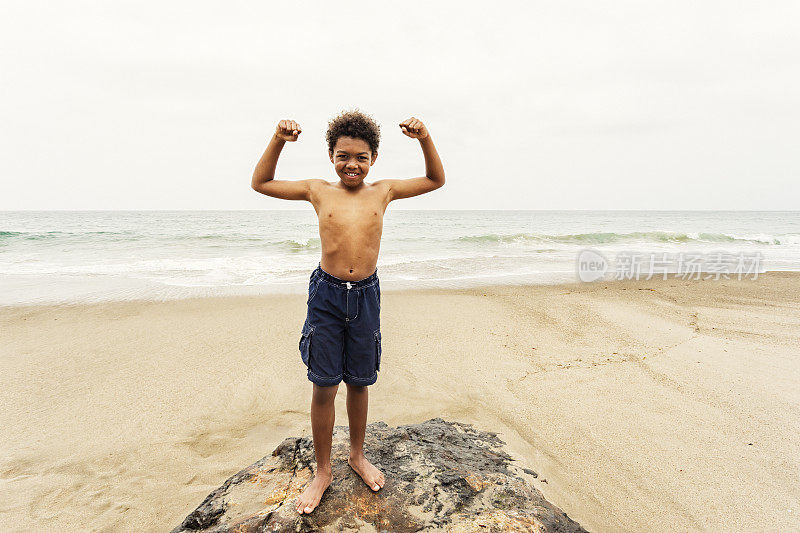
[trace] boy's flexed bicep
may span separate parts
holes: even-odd
[[[442,185],[427,177],[421,177],[406,179],[389,179],[381,180],[388,188],[388,198],[389,202],[399,199],[407,198],[423,194],[434,190],[442,186]]]
[[[321,183],[325,183],[324,180],[318,179],[290,180],[278,180],[274,179],[278,158],[286,142],[296,142],[302,131],[300,125],[292,120],[281,120],[276,127],[275,132],[263,154],[257,164],[252,177],[251,188],[265,195],[277,198],[291,200],[305,200],[311,202],[315,188]]]
[[[303,200],[311,202],[313,189],[320,183],[324,183],[324,180],[320,179],[284,180],[279,180],[273,179],[268,181],[253,184],[252,188],[256,191],[271,197],[289,200]]]
[[[425,160],[426,176],[407,179],[392,179],[384,180],[389,187],[389,203],[393,200],[412,197],[432,191],[443,186],[445,182],[444,168],[429,132],[421,120],[412,117],[399,124],[402,133],[408,137],[419,140]]]

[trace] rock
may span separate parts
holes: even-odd
[[[368,459],[385,473],[386,483],[380,491],[374,493],[348,465],[349,435],[347,426],[335,426],[332,453],[333,481],[323,496],[319,506],[310,514],[297,514],[294,501],[312,478],[315,464],[312,439],[308,437],[286,439],[269,455],[234,475],[205,499],[172,533],[205,532],[327,531],[364,530],[408,532],[442,530],[453,532],[488,531],[580,532],[585,530],[560,510],[545,500],[541,493],[520,476],[521,469],[511,464],[512,459],[502,448],[503,443],[494,432],[480,432],[469,425],[435,418],[419,424],[391,427],[381,421],[367,425],[365,448]]]

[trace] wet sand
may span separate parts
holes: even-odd
[[[531,481],[550,500],[591,531],[800,530],[800,274],[768,273],[755,280],[657,280],[545,286],[501,286],[460,290],[382,291],[382,364],[377,384],[371,388],[370,419],[399,425],[440,417],[498,432],[514,458],[540,475]],[[296,346],[306,310],[303,295],[0,308],[0,424],[0,530],[165,531],[175,526],[226,478],[265,455],[287,436],[310,435],[309,406],[311,389]],[[337,424],[347,424],[344,385],[337,396]]]

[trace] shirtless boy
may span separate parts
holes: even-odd
[[[376,266],[379,252],[385,210],[391,201],[415,196],[435,190],[446,183],[443,167],[428,130],[421,121],[413,117],[399,123],[402,134],[419,141],[425,160],[426,176],[408,179],[383,179],[368,183],[363,181],[377,158],[380,135],[379,126],[368,116],[358,111],[348,111],[330,121],[326,138],[331,162],[338,178],[334,183],[322,179],[274,180],[276,165],[285,142],[295,142],[302,131],[294,120],[280,120],[270,142],[256,167],[252,180],[252,189],[271,197],[311,202],[318,216],[322,251],[320,263],[310,276],[306,317],[299,343],[300,354],[313,387],[311,406],[312,433],[317,467],[314,478],[297,500],[297,513],[312,513],[333,478],[330,457],[335,413],[334,402],[339,382],[344,381],[347,387],[346,403],[349,422],[350,446],[348,463],[374,492],[384,486],[384,475],[365,457],[363,448],[368,407],[368,386],[376,383],[381,353],[380,320],[380,289]]]

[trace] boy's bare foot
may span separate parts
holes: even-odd
[[[310,514],[318,505],[324,492],[330,484],[332,480],[332,469],[323,470],[318,469],[311,482],[297,499],[296,511],[300,514]]]
[[[363,453],[356,455],[351,455],[348,459],[348,463],[359,475],[364,481],[373,491],[377,491],[384,486],[385,480],[383,473],[379,471],[376,467],[367,460]]]

